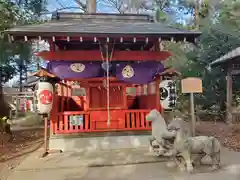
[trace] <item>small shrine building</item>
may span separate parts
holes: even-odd
[[[170,72],[169,68],[164,67],[164,61],[171,56],[171,52],[162,50],[160,45],[162,41],[186,41],[194,43],[200,32],[187,31],[167,26],[160,23],[154,23],[152,17],[148,15],[122,14],[108,14],[102,13],[88,14],[61,12],[57,12],[52,16],[52,20],[46,23],[22,26],[13,28],[8,31],[11,41],[23,41],[30,42],[34,39],[43,40],[47,41],[50,45],[50,51],[39,52],[38,55],[48,62],[47,71],[59,78],[62,82],[56,84],[56,90],[53,107],[50,118],[51,137],[58,135],[95,133],[118,132],[123,134],[126,132],[135,132],[139,131],[144,132],[151,130],[151,124],[145,120],[145,116],[151,109],[164,110],[161,106],[159,85],[163,75]],[[130,93],[133,89],[135,93]]]

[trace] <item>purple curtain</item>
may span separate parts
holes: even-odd
[[[147,62],[139,62],[141,63],[136,62],[132,63],[128,62],[112,62],[111,65],[110,71],[111,76],[115,76],[116,77],[120,80],[126,82],[128,82],[134,84],[146,84],[151,82],[154,78],[156,74],[163,72],[164,68],[164,67],[161,62],[153,61],[149,61]],[[76,62],[56,61],[50,61],[47,65],[47,69],[52,73],[59,77],[61,79],[62,79],[69,78],[67,79],[88,78],[101,77],[106,76],[105,70],[102,67],[102,62]],[[72,68],[72,64],[76,64],[75,68],[78,67],[77,72],[75,72]]]
[[[116,68],[116,77],[120,80],[131,83],[136,84],[146,84],[151,82],[158,73],[163,72],[164,68],[163,64],[159,62],[154,61],[156,62],[150,62],[132,63],[133,64],[127,63],[119,63],[119,64]],[[132,71],[133,69],[133,73],[134,75],[132,77],[132,72],[129,74],[131,76],[126,77],[126,74],[124,78],[123,72],[124,70],[128,70],[129,69]]]
[[[57,76],[62,79],[67,78],[74,78],[72,79],[79,78],[91,78],[98,77],[102,76],[102,69],[100,61],[99,63],[93,62],[95,63],[85,62],[75,62],[57,61],[52,61],[48,63],[47,68],[49,71]],[[72,64],[79,64],[79,63],[84,66],[83,70],[80,72],[74,72],[71,67]]]

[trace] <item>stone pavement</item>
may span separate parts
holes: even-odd
[[[51,179],[66,180],[82,180],[80,179],[89,180],[99,179],[114,180],[147,180],[145,179],[152,180],[198,180],[203,179],[208,180],[216,178],[219,180],[223,180],[227,179],[232,180],[240,180],[240,153],[233,152],[223,149],[222,158],[222,162],[223,166],[222,169],[216,172],[209,172],[205,167],[190,175],[186,173],[181,173],[175,168],[170,168],[166,167],[166,159],[151,156],[148,152],[148,149],[126,149],[107,151],[90,151],[68,152],[51,154],[44,158],[39,158],[40,152],[38,151],[32,154],[28,157],[16,168],[13,171],[8,178],[0,176],[0,179],[15,180],[23,180],[30,178],[33,180]]]

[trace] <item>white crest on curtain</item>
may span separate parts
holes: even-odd
[[[71,69],[71,70],[75,72],[79,72],[79,73],[84,71],[85,69],[85,65],[81,63],[73,63],[73,65],[72,63],[70,67]]]
[[[122,76],[125,78],[132,78],[134,75],[134,70],[130,65],[126,65],[122,70]]]

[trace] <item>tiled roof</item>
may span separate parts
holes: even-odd
[[[52,21],[47,23],[34,25],[30,25],[18,27],[13,28],[9,30],[9,32],[16,33],[24,33],[28,32],[29,33],[33,32],[44,33],[64,33],[68,34],[77,33],[85,34],[83,33],[104,34],[163,34],[161,35],[168,34],[194,34],[198,35],[199,33],[200,32],[195,32],[184,30],[182,30],[162,25],[163,24],[157,23],[146,23],[140,22],[142,23],[136,22],[138,23],[116,22],[96,22],[92,21],[90,22],[88,21],[80,22],[76,20],[60,21],[56,21],[52,20]]]
[[[183,36],[187,38],[193,38],[197,37],[202,33],[196,32],[179,29],[161,24],[162,23],[154,23],[143,19],[134,20],[134,18],[127,19],[121,18],[123,19],[117,18],[116,17],[122,17],[119,15],[114,18],[113,19],[109,18],[82,18],[80,15],[80,19],[78,18],[71,17],[65,18],[67,17],[58,18],[54,19],[49,22],[41,24],[29,25],[16,27],[8,30],[9,34],[13,35],[40,36],[55,36],[60,35],[65,36],[69,36],[90,35],[88,34],[97,35],[114,35],[118,36],[125,35],[135,35],[158,36],[169,37],[167,36],[176,37]]]
[[[240,58],[240,47],[237,48],[229,52],[223,56],[222,56],[216,60],[211,63],[210,62],[210,66],[217,66],[221,64],[225,63],[238,57]]]

